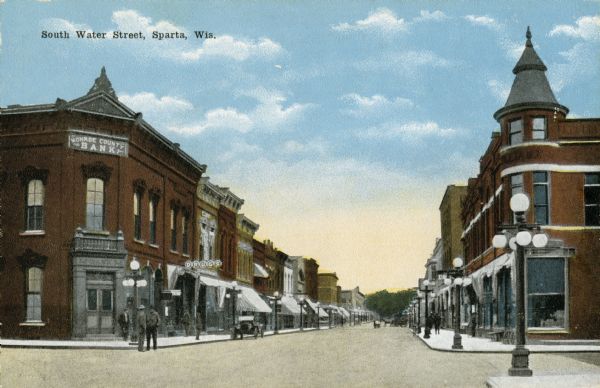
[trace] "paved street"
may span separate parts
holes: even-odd
[[[375,330],[369,325],[357,327],[282,335],[256,340],[232,341],[164,349],[143,353],[127,350],[82,350],[2,349],[1,357],[2,387],[127,387],[132,386],[155,387],[227,386],[242,387],[348,386],[355,387],[483,387],[488,375],[505,375],[510,363],[510,354],[460,354],[430,350],[406,328],[385,327]],[[536,354],[531,356],[531,365],[535,374],[577,373],[600,373],[600,368],[562,355]]]

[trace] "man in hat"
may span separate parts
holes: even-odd
[[[144,342],[146,334],[146,315],[144,310],[145,306],[141,304],[138,308],[137,319],[138,342],[138,351],[143,352],[144,350]]]
[[[147,341],[146,350],[150,350],[150,340],[152,337],[153,345],[153,350],[157,350],[157,330],[160,323],[160,318],[158,313],[152,305],[146,315],[146,339]]]

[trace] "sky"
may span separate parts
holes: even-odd
[[[600,117],[600,1],[315,1],[289,2],[267,1],[32,1],[0,0],[0,105],[51,103],[58,97],[69,100],[85,95],[104,66],[121,103],[144,114],[143,118],[199,162],[208,165],[207,174],[216,185],[229,187],[246,202],[240,211],[260,225],[257,239],[269,239],[286,254],[317,258],[321,270],[337,272],[342,288],[360,286],[362,291],[415,287],[440,235],[439,206],[447,184],[463,184],[478,172],[478,162],[498,125],[492,114],[504,105],[514,77],[512,70],[524,47],[526,26],[531,26],[534,47],[547,66],[550,83],[559,102],[571,109],[570,117]],[[141,33],[145,39],[111,39],[114,31]],[[78,39],[75,31],[107,33],[106,39]],[[42,38],[43,31],[69,33],[70,39]],[[154,31],[185,36],[159,40],[152,37]],[[197,38],[195,31],[212,33],[212,38]]]

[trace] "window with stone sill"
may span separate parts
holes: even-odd
[[[547,225],[549,222],[549,181],[547,172],[533,172],[533,199],[535,215],[535,222],[542,225]]]
[[[584,195],[585,219],[585,226],[600,226],[600,173],[591,173],[585,174]]]
[[[532,120],[532,140],[545,140],[547,136],[547,131],[546,118],[544,117],[533,117]]]
[[[25,231],[42,231],[44,228],[43,224],[44,218],[44,185],[42,181],[43,180],[35,179],[28,182],[27,187],[26,208],[25,213]]]
[[[142,236],[141,235],[141,193],[138,191],[134,192],[133,201],[134,224],[134,238],[137,240],[141,240]]]
[[[86,228],[93,230],[103,230],[104,226],[104,209],[105,205],[104,184],[104,180],[97,178],[89,178],[87,181],[86,206]]]
[[[157,200],[155,199],[150,199],[149,204],[149,240],[150,244],[156,244],[157,241],[156,236],[156,218]]]
[[[42,318],[41,314],[42,308],[42,286],[43,270],[37,267],[30,267],[26,272],[26,322],[41,322]]]
[[[509,144],[512,145],[519,144],[523,142],[523,123],[522,119],[517,119],[519,120],[514,120],[509,122],[509,133],[510,135],[509,140]]]

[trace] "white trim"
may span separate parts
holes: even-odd
[[[501,177],[503,177],[517,173],[537,171],[542,171],[582,173],[593,172],[600,172],[600,165],[570,165],[548,164],[539,164],[533,163],[531,164],[527,164],[519,165],[507,168],[501,171]]]
[[[21,232],[20,231],[19,236],[41,236],[45,235],[45,230],[26,230],[28,231]]]
[[[571,231],[600,230],[600,226],[581,226],[575,225],[571,226],[567,225],[542,225],[541,228],[544,229],[563,231]]]
[[[527,142],[519,143],[514,145],[510,145],[503,147],[500,150],[500,154],[505,153],[511,150],[525,147],[538,146],[545,146],[549,147],[558,148],[561,146],[558,142],[538,141],[525,141]]]

